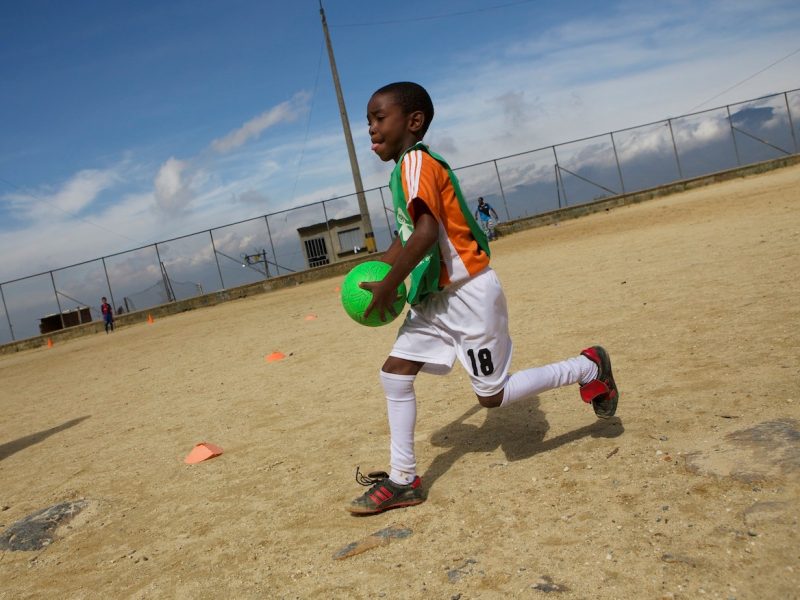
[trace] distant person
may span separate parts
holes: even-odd
[[[495,228],[496,223],[499,219],[499,217],[491,205],[485,202],[483,197],[479,197],[478,204],[475,214],[476,219],[480,219],[481,227],[489,240],[493,240],[496,239]],[[493,221],[491,215],[495,216]]]
[[[114,323],[113,310],[112,306],[108,303],[106,297],[101,297],[101,311],[104,321],[106,334],[110,333],[108,332],[114,330]]]

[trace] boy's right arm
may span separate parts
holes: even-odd
[[[402,249],[402,243],[398,235],[393,241],[388,249],[386,250],[380,260],[390,265],[393,265],[397,257]]]
[[[439,230],[438,222],[422,200],[414,200],[415,216],[414,229],[405,246],[400,244],[395,253],[394,242],[389,251],[393,251],[392,262],[392,268],[383,280],[372,282],[362,282],[361,287],[372,292],[373,296],[372,301],[365,311],[365,317],[370,315],[373,310],[378,310],[381,317],[386,313],[393,313],[393,304],[396,299],[396,289],[405,279],[438,240]]]

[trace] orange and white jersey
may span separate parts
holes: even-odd
[[[468,220],[472,216],[464,214],[456,191],[445,166],[426,151],[414,147],[405,153],[401,160],[401,180],[405,197],[408,201],[406,208],[413,223],[415,219],[412,201],[417,198],[424,202],[438,222],[440,265],[439,286],[443,288],[451,284],[463,281],[477,274],[489,265],[490,257],[478,243]]]

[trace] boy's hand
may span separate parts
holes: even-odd
[[[398,300],[397,287],[392,286],[385,280],[379,281],[361,282],[360,287],[371,292],[373,296],[372,301],[365,311],[364,316],[369,317],[373,310],[377,310],[381,321],[384,322],[387,320],[386,312],[395,317],[399,314],[395,311],[393,304]]]
[[[372,301],[365,311],[365,316],[369,316],[373,310],[378,310],[382,322],[386,320],[386,313],[397,315],[393,305],[397,298],[397,288],[406,278],[415,266],[420,262],[432,245],[436,243],[438,238],[438,222],[425,204],[419,199],[413,199],[414,230],[404,247],[397,239],[383,259],[393,267],[383,280],[371,282],[361,282],[360,287],[372,292],[373,297]]]

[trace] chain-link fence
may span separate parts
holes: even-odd
[[[106,297],[118,313],[140,310],[210,292],[227,289],[326,263],[329,254],[353,244],[352,230],[336,226],[359,212],[357,197],[353,194],[258,217],[6,282],[0,283],[0,344],[35,336],[100,317],[100,297]],[[493,206],[502,220],[511,220],[712,173],[800,152],[800,88],[790,91],[494,159],[456,169],[463,189],[473,208],[479,195]],[[378,251],[387,249],[394,231],[389,188],[383,187],[365,191]],[[314,230],[319,232],[312,245],[299,232]]]

